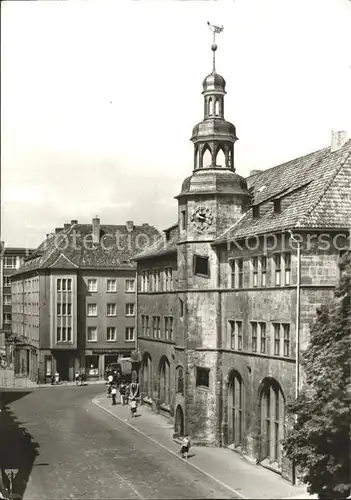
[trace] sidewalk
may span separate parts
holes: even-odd
[[[293,486],[283,479],[279,475],[264,468],[250,463],[244,459],[237,453],[225,448],[194,447],[190,451],[189,465],[194,467],[230,489],[241,498],[271,499],[300,498],[312,499],[316,498],[307,494],[305,486]],[[142,406],[138,408],[139,417],[131,418],[129,407],[119,404],[112,406],[111,399],[107,399],[105,394],[93,399],[93,403],[123,422],[182,460],[179,453],[180,445],[173,440],[173,423],[164,416],[153,413],[149,408]]]
[[[61,387],[72,386],[76,385],[76,382],[71,382],[61,381],[57,386],[56,384],[52,385],[49,383],[45,384],[43,383],[38,384],[28,378],[22,377],[15,377],[13,369],[0,369],[0,389],[31,389],[46,388]],[[83,385],[107,384],[105,380],[96,380],[85,382]]]

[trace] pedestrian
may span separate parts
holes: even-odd
[[[124,400],[125,398],[125,404],[128,404],[129,403],[130,395],[130,384],[126,384],[125,396]]]
[[[55,381],[55,375],[53,372],[51,375],[51,385],[54,385]]]
[[[188,455],[190,447],[190,440],[187,434],[183,438],[181,446],[181,450],[182,458],[188,458]]]
[[[80,374],[78,370],[75,373],[75,381],[77,386],[80,385],[81,385]]]
[[[137,407],[137,403],[135,399],[132,399],[130,404],[131,412],[131,417],[137,416],[136,415]]]
[[[120,385],[119,389],[121,404],[123,405],[125,404],[126,386],[123,380]]]
[[[55,374],[54,379],[56,384],[58,385],[59,383],[59,379],[60,379],[58,371],[56,371]]]
[[[107,384],[106,390],[107,398],[110,398],[111,396],[112,388],[111,384],[107,383],[106,386]]]
[[[138,398],[139,392],[139,387],[138,383],[134,382],[133,381],[130,385],[130,399],[134,399]]]
[[[114,385],[111,391],[112,399],[112,405],[116,405],[116,402],[117,390],[115,386]]]

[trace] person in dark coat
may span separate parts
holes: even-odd
[[[113,386],[111,391],[112,401],[112,405],[116,405],[117,403],[116,404],[117,391],[116,386]]]
[[[123,380],[120,385],[119,389],[121,404],[123,405],[125,404],[126,390],[126,385]]]

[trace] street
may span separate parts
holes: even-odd
[[[23,392],[19,391],[3,392],[3,405],[7,405],[1,412],[0,456],[2,469],[18,471],[13,482],[13,492],[26,499],[42,499],[85,498],[89,499],[132,498],[235,498],[234,494],[178,458],[150,441],[91,403],[92,398],[102,392],[102,386],[79,387],[68,387],[46,388]]]

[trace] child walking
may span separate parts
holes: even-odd
[[[185,435],[182,441],[181,450],[182,458],[188,458],[188,455],[190,447],[190,440],[188,436],[186,435]]]
[[[133,401],[132,399],[130,404],[131,412],[131,417],[134,417],[136,415],[137,407],[137,402],[134,398]]]

